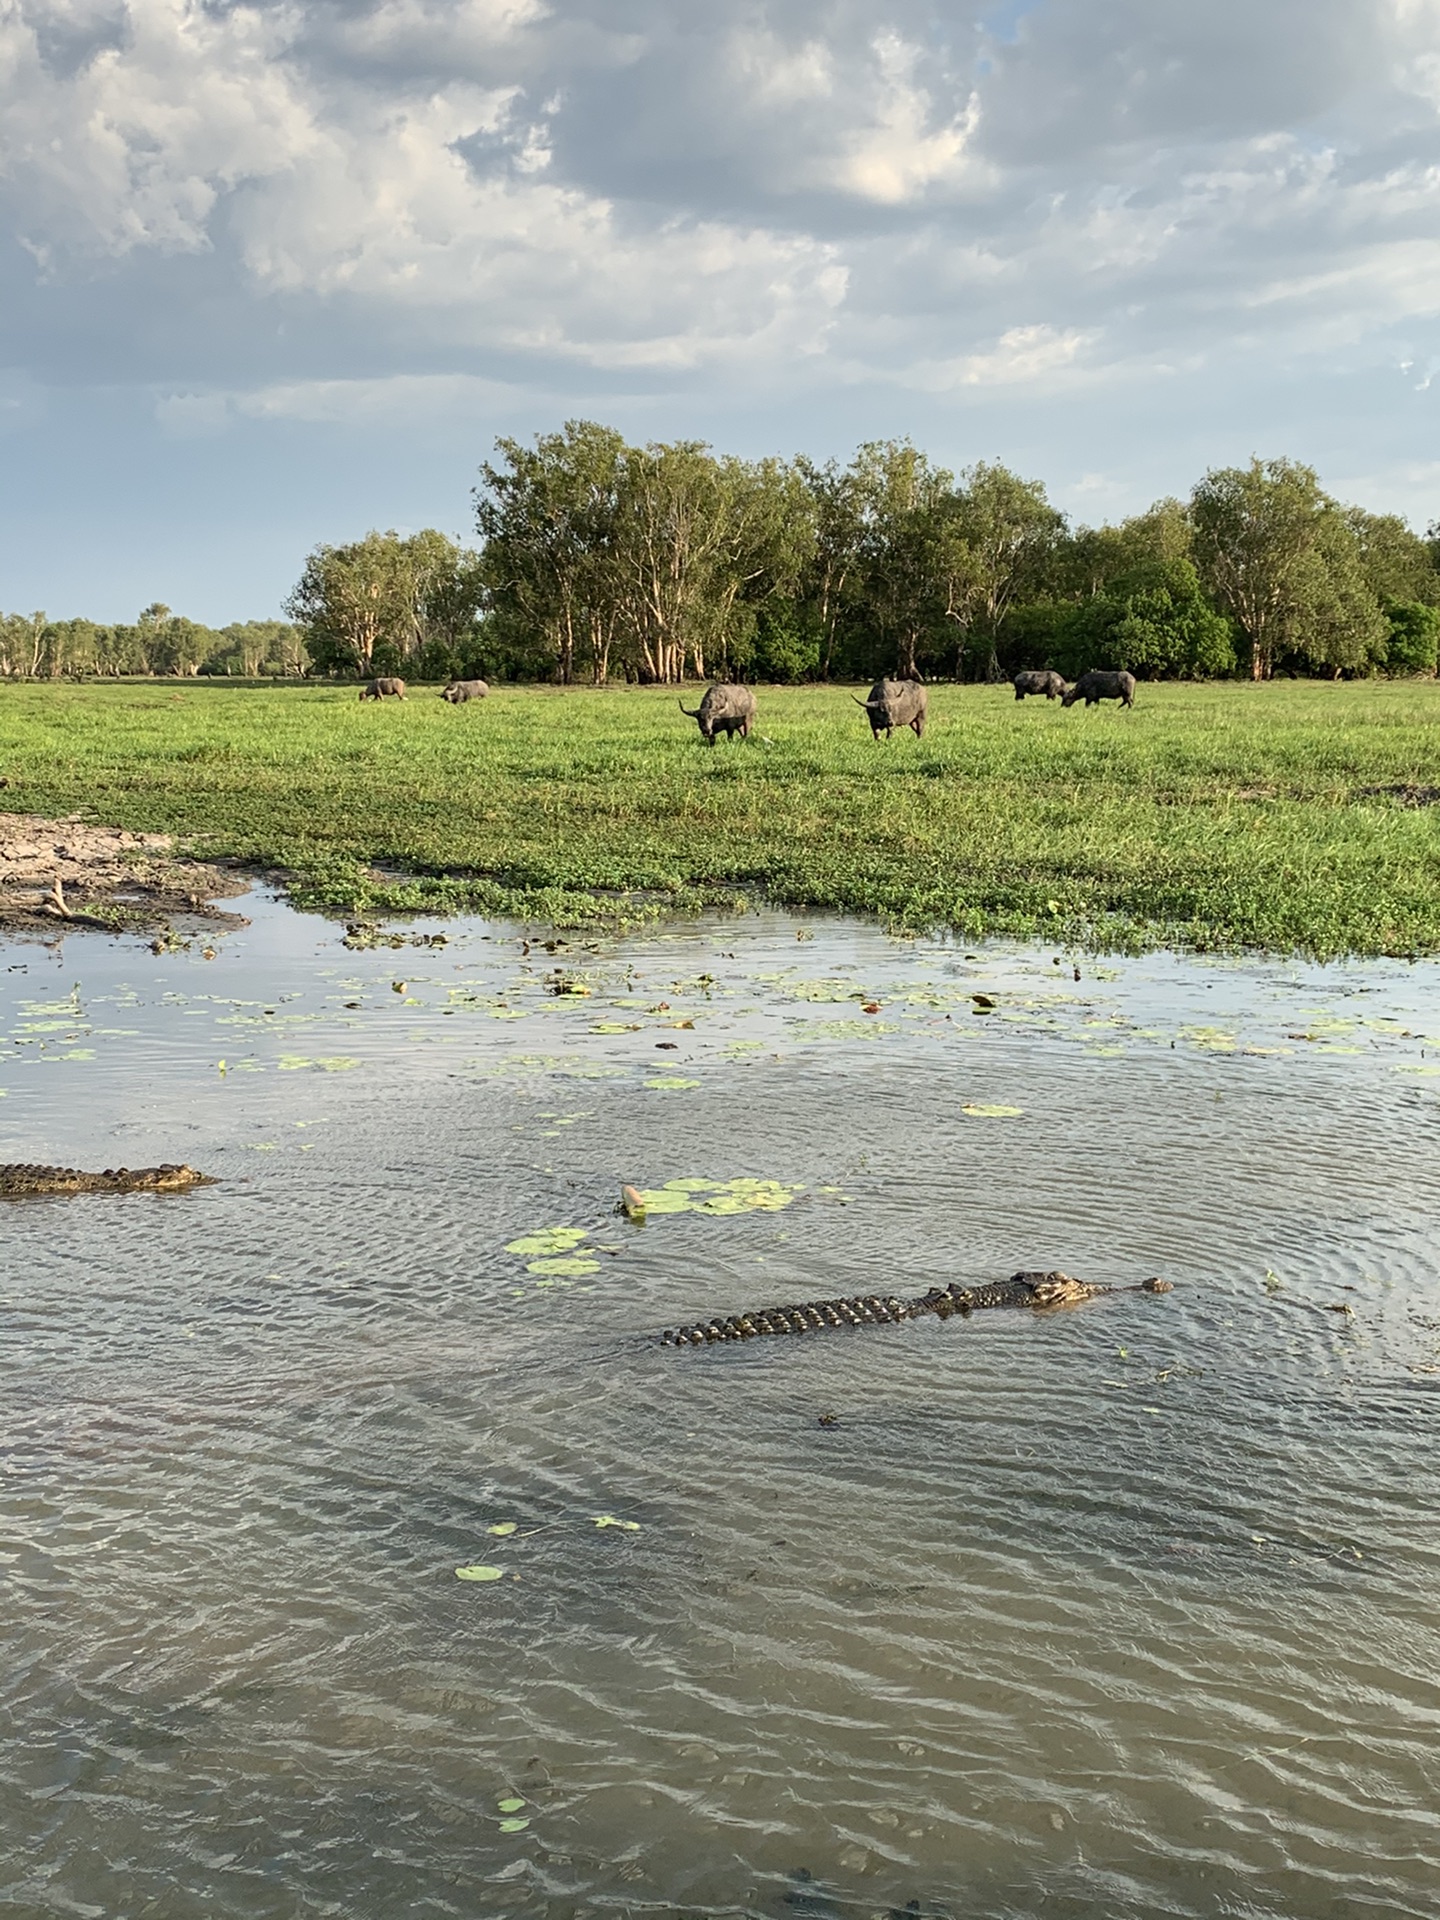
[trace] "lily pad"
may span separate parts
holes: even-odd
[[[499,1832],[504,1833],[516,1833],[526,1830],[531,1823],[527,1817],[509,1817],[502,1819],[499,1823]]]
[[[527,1263],[526,1271],[532,1274],[560,1277],[580,1277],[600,1271],[600,1261],[584,1255],[570,1255],[544,1258]]]
[[[455,1568],[455,1574],[458,1579],[470,1582],[493,1582],[504,1578],[503,1568],[480,1564]]]
[[[641,1531],[639,1523],[606,1514],[592,1517],[594,1525],[599,1529],[603,1529],[612,1527],[630,1531]]]
[[[1019,1107],[1003,1104],[981,1103],[966,1103],[961,1110],[964,1114],[971,1117],[998,1118],[1020,1117],[1024,1110]]]
[[[487,1530],[489,1534],[499,1537],[507,1537],[515,1533],[518,1529],[518,1523],[513,1521],[507,1521],[491,1525]]]
[[[639,1198],[647,1217],[670,1214],[680,1214],[695,1210],[695,1204],[689,1195],[682,1192],[673,1192],[666,1189],[639,1190]]]
[[[779,1211],[790,1204],[803,1188],[752,1177],[741,1177],[728,1182],[691,1178],[669,1181],[662,1188],[640,1191],[639,1198],[649,1216],[695,1212],[716,1216],[734,1215],[754,1211]]]
[[[701,1082],[697,1079],[673,1075],[651,1077],[643,1083],[648,1090],[689,1090],[699,1087]]]
[[[557,1226],[538,1231],[507,1243],[505,1250],[513,1254],[542,1256],[566,1253],[588,1237],[588,1229]]]
[[[512,1797],[501,1799],[497,1802],[498,1810],[501,1814],[512,1815],[519,1812],[527,1803],[522,1797]]]

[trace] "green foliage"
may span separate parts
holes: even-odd
[[[948,552],[947,615],[958,622],[964,635],[962,659],[969,678],[999,679],[998,637],[1011,606],[1041,585],[1050,567],[1051,556],[1064,531],[1064,517],[1048,505],[1042,484],[1024,481],[1001,465],[980,463],[967,471],[945,518],[951,542]]]
[[[1384,608],[1389,627],[1386,649],[1386,668],[1391,675],[1436,674],[1440,653],[1440,608],[1430,604],[1388,601]]]
[[[1230,624],[1208,604],[1192,561],[1179,559],[1143,561],[1113,579],[1108,589],[1074,605],[1052,600],[1032,603],[1010,615],[1001,633],[1001,651],[1008,674],[1022,667],[1052,666],[1072,680],[1091,668],[1126,668],[1141,678],[1218,678],[1235,671],[1235,653]]]
[[[1230,624],[1207,603],[1193,562],[1183,558],[1143,561],[1115,581],[1106,598],[1118,614],[1110,635],[1110,658],[1086,664],[1124,666],[1141,678],[1171,677],[1212,678],[1232,674],[1236,663]]]
[[[996,644],[1002,672],[1010,678],[1019,670],[1030,668],[1067,671],[1061,663],[1073,658],[1068,629],[1078,613],[1073,602],[1057,598],[1038,598],[1013,608],[1004,622]]]
[[[1356,544],[1360,566],[1367,586],[1378,601],[1440,605],[1440,575],[1432,547],[1396,515],[1373,515],[1358,507],[1345,508],[1344,518]]]
[[[1250,648],[1252,677],[1267,678],[1282,661],[1362,673],[1383,655],[1387,627],[1376,596],[1366,578],[1361,539],[1336,504],[1323,493],[1313,470],[1295,461],[1253,459],[1248,467],[1211,471],[1195,489],[1190,503],[1196,554],[1204,578],[1217,604],[1229,614]]]
[[[419,678],[449,677],[458,670],[477,670],[481,644],[478,616],[483,591],[479,557],[431,528],[411,536],[374,532],[347,546],[318,546],[307,559],[301,578],[286,602],[286,610],[299,623],[309,655],[320,672],[362,676],[397,673]]]
[[[207,655],[200,668],[201,675],[246,678],[303,676],[310,664],[309,655],[298,629],[288,622],[270,620],[235,623],[221,629],[217,637],[219,644]]]
[[[552,676],[567,684],[583,669],[602,684],[616,666],[630,679],[667,682],[740,673],[756,655],[758,619],[771,599],[793,594],[815,543],[809,497],[799,473],[780,461],[718,458],[699,441],[629,447],[615,431],[583,420],[536,439],[533,448],[506,438],[496,444],[501,461],[485,465],[476,499],[477,526],[485,543],[480,570],[489,601],[510,644],[548,657]]]
[[[730,664],[743,679],[772,684],[798,684],[819,677],[822,651],[822,629],[811,608],[796,602],[791,596],[776,596],[758,610],[751,637],[732,646]]]
[[[143,611],[133,625],[104,626],[82,618],[51,623],[42,611],[28,616],[0,616],[0,677],[51,678],[102,676],[304,675],[309,659],[297,630],[281,620],[238,624],[218,632],[173,613],[158,601]]]
[[[878,752],[846,688],[762,689],[758,724],[770,745],[706,754],[665,688],[599,692],[498,688],[471,727],[433,695],[375,709],[326,686],[255,692],[208,680],[120,686],[8,685],[0,702],[0,751],[10,808],[54,815],[84,808],[129,829],[167,831],[289,875],[298,901],[344,913],[472,910],[554,924],[611,924],[758,899],[880,916],[896,924],[1104,945],[1153,942],[1335,953],[1440,953],[1440,879],[1433,814],[1389,794],[1432,784],[1440,755],[1440,683],[1379,677],[1352,684],[1279,680],[1270,684],[1142,685],[1133,714],[1015,702],[1008,687],[933,687],[928,731]]]

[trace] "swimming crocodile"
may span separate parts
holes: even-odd
[[[185,1191],[195,1186],[214,1183],[211,1178],[185,1164],[170,1163],[137,1169],[122,1168],[93,1172],[51,1165],[13,1163],[0,1165],[0,1199],[96,1193]]]
[[[684,1346],[791,1333],[797,1334],[831,1327],[893,1323],[933,1313],[943,1318],[987,1308],[1012,1307],[1035,1310],[1081,1302],[1101,1295],[1134,1291],[1161,1293],[1173,1290],[1170,1282],[1155,1277],[1131,1286],[1110,1286],[1087,1283],[1059,1271],[1021,1271],[1006,1280],[968,1287],[954,1284],[905,1300],[890,1296],[860,1296],[775,1307],[665,1331],[660,1344]]]

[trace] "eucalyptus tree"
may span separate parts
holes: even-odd
[[[1401,516],[1392,514],[1376,515],[1354,506],[1344,509],[1344,520],[1356,543],[1360,565],[1368,586],[1382,605],[1387,603],[1440,605],[1440,572],[1432,545],[1413,531]]]
[[[862,563],[865,528],[865,495],[858,463],[842,468],[834,458],[819,466],[802,454],[794,461],[794,471],[807,491],[813,536],[810,558],[798,594],[812,609],[819,638],[819,672],[821,679],[830,679],[836,658],[837,643],[848,606],[854,597]]]
[[[1359,542],[1335,503],[1321,489],[1314,470],[1295,461],[1252,459],[1247,467],[1212,470],[1195,488],[1190,502],[1197,562],[1214,599],[1231,615],[1250,649],[1250,670],[1255,681],[1270,677],[1279,658],[1290,652],[1314,664],[1357,670],[1384,653],[1385,623],[1377,599],[1364,577]]]
[[[1063,515],[1048,503],[1043,483],[1024,480],[1003,465],[980,462],[964,472],[949,512],[951,527],[948,554],[951,583],[946,611],[966,635],[961,664],[967,654],[986,680],[999,679],[998,636],[1007,615],[1020,600],[1041,590],[1066,522]]]
[[[854,608],[882,642],[884,671],[893,666],[903,677],[916,677],[927,654],[933,659],[936,640],[968,590],[969,556],[958,536],[953,514],[953,474],[935,465],[907,439],[867,443],[859,449],[850,468],[861,520]]]
[[[38,610],[29,615],[12,614],[0,616],[0,675],[7,677],[36,677],[41,673],[46,651],[46,634],[50,625],[44,612]]]
[[[578,658],[585,657],[596,682],[605,681],[621,617],[623,573],[617,550],[627,447],[620,433],[592,422],[571,420],[558,432],[537,436],[533,448],[506,437],[497,441],[498,460],[481,466],[482,486],[474,492],[476,524],[483,543],[477,572],[487,603],[503,624],[543,643],[562,682],[572,681]]]
[[[1056,541],[1041,591],[1063,598],[1083,599],[1104,593],[1110,584],[1137,566],[1189,560],[1192,553],[1192,530],[1188,508],[1180,500],[1167,497],[1116,525],[1082,526]]]
[[[800,473],[783,461],[716,458],[704,442],[676,442],[626,450],[616,551],[625,625],[634,663],[644,679],[668,682],[734,669],[754,626],[757,609],[776,596],[794,593],[815,550],[815,525],[810,497]]]
[[[427,647],[450,653],[473,632],[482,587],[475,557],[446,536],[430,528],[410,537],[372,531],[359,541],[342,546],[321,545],[308,556],[300,580],[285,603],[285,610],[298,625],[308,654],[322,671],[355,673],[368,678],[378,671],[424,667]],[[451,663],[443,658],[436,663],[440,672],[449,672]]]

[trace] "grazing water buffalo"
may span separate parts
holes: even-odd
[[[401,700],[405,699],[405,681],[397,677],[379,677],[370,680],[360,693],[360,700],[379,700],[386,697],[393,697]]]
[[[1017,702],[1029,695],[1043,695],[1048,701],[1065,694],[1066,684],[1062,675],[1057,672],[1048,670],[1027,670],[1016,673],[1013,680]]]
[[[867,700],[856,702],[867,709],[867,716],[872,729],[872,739],[877,740],[883,729],[888,740],[896,728],[912,727],[918,739],[922,736],[926,719],[928,696],[926,688],[916,681],[883,679],[873,686]]]
[[[1133,707],[1136,684],[1135,676],[1125,670],[1101,670],[1095,669],[1084,674],[1062,694],[1062,704],[1068,708],[1081,698],[1087,706],[1105,699],[1119,699],[1124,707]]]
[[[481,679],[453,680],[442,690],[441,698],[454,705],[463,704],[471,700],[482,699],[488,695],[489,689],[488,684]]]
[[[713,748],[717,734],[724,733],[728,738],[738,731],[743,738],[748,738],[756,710],[756,698],[751,688],[733,684],[714,684],[707,690],[696,710],[684,709],[683,700],[679,703],[683,713],[698,720],[700,732],[707,745]]]

